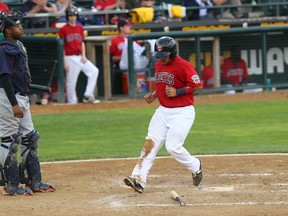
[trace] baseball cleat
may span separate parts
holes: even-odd
[[[95,104],[100,102],[100,100],[94,98],[96,97],[92,96],[88,96],[90,97],[84,96],[83,101],[85,103],[91,103]]]
[[[193,184],[194,186],[198,186],[199,185],[201,181],[203,176],[202,173],[202,164],[200,159],[199,162],[200,160],[200,165],[199,169],[196,173],[192,173]]]
[[[30,188],[33,192],[40,192],[44,193],[53,192],[57,189],[54,186],[47,183],[43,183],[43,181],[38,188],[32,188],[32,185],[30,184],[26,184],[26,186]]]
[[[28,196],[33,195],[33,193],[31,189],[27,187],[18,187],[15,193],[13,193],[9,192],[6,186],[3,189],[2,195],[3,193],[3,195],[14,196],[21,195]]]
[[[137,192],[139,193],[143,193],[144,189],[136,180],[136,179],[128,176],[124,178],[124,183],[128,186],[132,188]]]

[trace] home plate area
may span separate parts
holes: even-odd
[[[18,196],[14,197],[0,196],[1,206],[1,215],[42,216],[52,215],[93,216],[97,215],[118,216],[142,215],[149,216],[160,215],[219,216],[257,216],[287,216],[288,202],[288,171],[287,167],[288,161],[288,154],[252,154],[250,155],[220,155],[198,156],[202,162],[203,180],[198,187],[193,186],[191,174],[179,163],[170,157],[157,158],[150,172],[144,193],[140,194],[125,185],[123,181],[125,176],[130,175],[138,159],[114,159],[79,161],[71,161],[42,164],[43,180],[54,184],[57,189],[54,193],[37,193],[30,197],[24,197]],[[175,191],[181,200],[185,202],[185,206],[180,206],[178,202],[170,197],[171,191]],[[12,202],[14,207],[10,207]]]
[[[288,178],[287,164],[287,155],[276,154],[274,155],[243,155],[209,156],[199,156],[203,162],[203,180],[199,187],[193,187],[191,176],[187,171],[172,158],[159,158],[155,161],[155,165],[151,170],[146,187],[143,194],[137,193],[123,183],[123,178],[115,179],[112,181],[115,187],[122,187],[122,194],[114,195],[103,200],[96,201],[102,204],[106,203],[110,208],[111,212],[117,212],[121,215],[138,210],[143,215],[178,215],[180,210],[182,215],[209,215],[285,215],[288,207],[288,199],[287,195],[288,189],[287,176]],[[185,202],[185,206],[181,207],[178,202],[172,199],[169,195],[171,191],[175,191],[179,194],[179,198]]]

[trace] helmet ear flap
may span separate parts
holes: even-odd
[[[170,59],[172,59],[176,58],[177,54],[177,52],[173,52],[169,55]]]

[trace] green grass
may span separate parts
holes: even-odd
[[[154,112],[154,108],[136,108],[132,109],[100,110],[72,113],[33,116],[35,128],[40,132],[41,136],[39,148],[40,161],[47,161],[81,159],[108,158],[131,157],[138,157],[147,132],[147,129],[150,119]],[[193,126],[185,142],[185,146],[191,154],[209,154],[242,153],[288,152],[288,114],[287,110],[288,104],[288,100],[279,100],[277,101],[262,101],[216,104],[210,104],[196,105],[196,118]],[[167,155],[165,148],[162,148],[158,155]]]

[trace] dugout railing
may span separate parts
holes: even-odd
[[[240,7],[244,9],[248,9],[250,10],[247,18],[249,18],[249,14],[254,17],[271,17],[288,16],[288,0],[279,1],[269,1],[263,0],[256,4],[242,4]],[[81,7],[81,4],[79,4],[80,9],[79,16],[82,20],[84,25],[97,25],[90,22],[93,16],[104,16],[105,23],[102,24],[102,26],[109,25],[113,25],[110,18],[113,16],[127,17],[132,10],[126,10],[128,9],[120,10],[115,10],[95,11],[88,8]],[[37,13],[35,14],[27,14],[24,18],[25,28],[27,28],[29,19],[33,19],[42,17],[46,18],[46,26],[42,28],[50,28],[52,23],[56,21],[55,17],[65,16],[65,13]],[[229,9],[233,10],[239,8],[238,6],[232,5],[225,5],[219,6],[213,5],[215,6],[199,7],[186,7],[186,14],[193,11],[206,8],[212,13],[216,10],[219,10],[220,14],[219,20],[221,19],[225,10]],[[161,16],[169,18],[167,4],[171,3],[168,1],[166,2],[162,1],[158,3],[160,4],[153,7],[154,11],[154,21],[159,22],[155,20]],[[166,21],[187,21],[187,16],[180,19],[169,19]],[[10,6],[15,8],[16,10],[21,8],[18,3],[10,3]],[[199,20],[194,20],[192,21],[196,22]],[[101,26],[100,24],[96,26]]]

